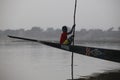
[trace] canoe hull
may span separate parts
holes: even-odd
[[[12,36],[8,35],[8,37],[18,39],[30,41],[35,42],[42,43],[42,44],[50,46],[56,48],[68,51],[73,52],[75,53],[84,55],[97,58],[107,60],[116,62],[120,62],[120,50],[113,50],[109,49],[97,48],[93,47],[81,46],[73,45],[75,46],[69,45],[61,45],[58,43],[51,42],[47,41],[44,41],[32,39],[20,37]]]

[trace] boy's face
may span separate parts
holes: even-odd
[[[63,32],[67,32],[67,30],[63,30]]]
[[[67,32],[67,27],[65,25],[62,29],[63,32]]]

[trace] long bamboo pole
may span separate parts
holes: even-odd
[[[74,69],[73,67],[74,63],[73,65],[74,61],[73,63],[74,58],[74,54],[73,53],[75,52],[72,52],[71,61],[71,74],[72,80],[74,79]],[[75,6],[74,11],[73,22],[74,26],[76,23],[76,10],[77,4],[77,0],[75,0]],[[73,34],[75,38],[75,27],[73,33]],[[74,45],[74,38],[73,39],[73,47]]]

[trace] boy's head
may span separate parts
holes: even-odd
[[[63,26],[62,29],[63,32],[67,32],[67,26]]]

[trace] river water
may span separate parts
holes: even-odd
[[[69,52],[61,50],[47,46],[40,44],[35,43],[17,42],[12,42],[8,43],[0,44],[0,80],[66,80],[71,78],[71,52]],[[108,70],[113,70],[120,69],[120,64],[118,63],[102,60],[94,58],[88,57],[81,55],[77,54],[74,54],[74,78],[79,78],[83,76],[87,76],[96,73],[102,73]],[[112,43],[112,44],[91,44],[87,43],[87,44],[82,43],[84,44],[78,44],[80,45],[97,46],[99,45],[99,47],[111,48],[120,49],[120,45]]]

